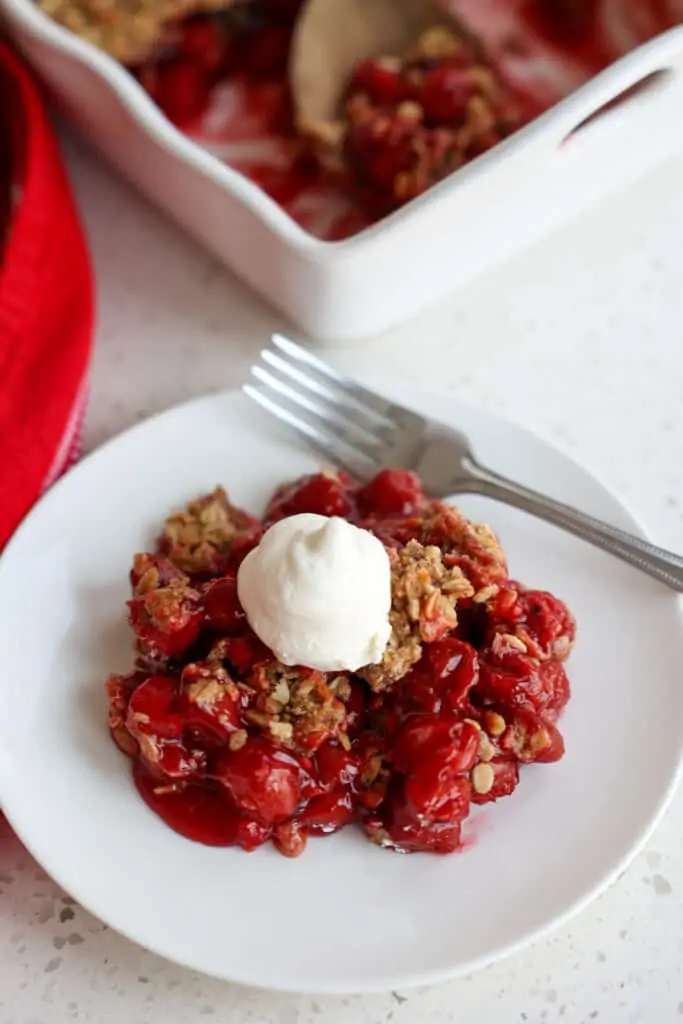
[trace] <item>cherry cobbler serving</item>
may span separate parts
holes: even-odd
[[[573,616],[559,599],[509,579],[504,553],[490,527],[468,521],[454,506],[427,498],[415,474],[388,468],[362,487],[336,471],[309,476],[277,489],[260,521],[232,504],[221,487],[166,519],[155,553],[134,555],[128,616],[134,635],[134,671],[108,678],[109,724],[115,742],[132,760],[135,783],[144,800],[171,827],[191,840],[252,850],[270,840],[287,857],[301,854],[309,836],[327,835],[353,823],[379,846],[404,852],[450,853],[460,848],[462,827],[472,808],[513,794],[523,766],[558,761],[565,751],[557,720],[571,693],[564,667],[576,634]],[[310,651],[310,665],[293,663]]]

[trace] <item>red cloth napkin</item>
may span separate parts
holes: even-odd
[[[60,155],[35,81],[17,56],[0,41],[0,549],[39,495],[71,464],[77,454],[86,398],[86,386],[94,313],[92,276],[86,246]]]

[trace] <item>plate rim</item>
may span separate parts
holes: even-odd
[[[610,888],[621,876],[645,846],[664,817],[683,778],[683,743],[682,739],[675,770],[638,839],[591,889],[549,920],[513,942],[503,943],[488,953],[462,962],[454,967],[407,973],[395,978],[374,982],[365,979],[346,984],[312,982],[303,987],[278,981],[266,984],[246,977],[208,969],[190,956],[180,958],[163,951],[156,943],[140,941],[130,929],[93,909],[89,901],[74,897],[86,911],[110,926],[127,940],[171,963],[226,982],[267,991],[292,994],[331,995],[369,994],[439,984],[465,976],[502,961],[536,944],[564,926]],[[562,447],[513,420],[473,403],[464,402],[444,389],[414,387],[398,381],[364,375],[362,380],[389,394],[411,394],[448,400],[501,426],[509,426],[551,454],[558,455],[591,481],[611,500],[618,522],[649,540],[648,532],[621,495],[601,481],[595,473]],[[221,399],[232,399],[240,394],[240,388],[232,388],[195,397],[168,407],[114,435],[85,456],[44,494],[20,523],[3,551],[3,557],[31,527],[34,517],[43,515],[57,495],[72,485],[71,480],[83,472],[107,450],[131,435],[145,431],[149,425],[199,406],[219,403]],[[62,882],[61,872],[44,867],[43,857],[34,852],[33,843],[21,833],[21,809],[2,799],[3,777],[0,771],[0,809],[24,847],[57,884],[67,892],[72,890]],[[683,624],[683,603],[678,599],[676,608],[679,627]],[[0,580],[4,572],[0,556]]]

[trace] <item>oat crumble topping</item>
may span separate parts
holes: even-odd
[[[37,0],[38,6],[51,18],[124,64],[134,65],[150,58],[159,45],[163,43],[168,27],[191,14],[226,9],[232,5],[233,0]]]
[[[349,692],[349,682],[341,677],[332,678],[332,685],[328,685],[325,674],[309,669],[285,666],[276,660],[254,670],[250,682],[258,694],[253,706],[245,715],[250,722],[270,734],[271,738],[286,748],[308,752],[312,751],[325,739],[338,736],[344,727],[347,712],[340,696]]]
[[[378,665],[368,666],[359,673],[377,691],[385,690],[405,675],[421,656],[423,643],[432,642],[457,626],[456,606],[459,599],[471,597],[475,589],[458,566],[447,567],[437,546],[426,546],[413,539],[400,549],[387,549],[391,563],[392,583],[392,605],[390,616],[392,632],[382,660]]]
[[[177,567],[191,575],[211,573],[219,567],[221,559],[227,555],[233,542],[238,534],[255,524],[253,518],[242,510],[231,504],[223,487],[216,487],[211,493],[190,501],[184,510],[172,514],[166,519],[159,547]]]

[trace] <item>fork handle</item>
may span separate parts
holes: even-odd
[[[469,477],[466,490],[512,506],[559,527],[619,558],[661,582],[676,592],[683,593],[683,557],[656,546],[641,538],[622,530],[497,474],[472,460],[468,465]]]

